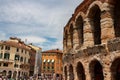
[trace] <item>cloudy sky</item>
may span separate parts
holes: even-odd
[[[41,47],[43,50],[54,49],[58,48],[62,49],[63,32],[63,28],[66,24],[72,15],[76,7],[80,4],[82,0],[0,0],[0,40],[8,40],[10,36],[11,37],[16,37],[20,38],[24,41],[27,40],[27,43],[32,43],[37,46]]]

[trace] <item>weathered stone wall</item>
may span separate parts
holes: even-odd
[[[90,80],[95,80],[94,68],[96,64],[97,64],[101,65],[102,69],[103,75],[104,80],[116,80],[115,77],[117,75],[117,71],[115,71],[119,68],[120,62],[120,39],[116,34],[115,26],[117,23],[115,25],[115,20],[120,20],[119,19],[115,19],[116,13],[118,17],[118,18],[120,17],[119,10],[118,13],[114,12],[115,6],[118,3],[113,0],[84,0],[83,3],[76,8],[75,12],[72,17],[69,21],[65,27],[64,32],[64,37],[66,36],[65,32],[67,32],[67,38],[64,38],[63,42],[64,50],[64,55],[63,59],[64,65],[63,72],[64,76],[64,80]],[[98,23],[100,26],[101,31],[100,32],[100,39],[101,43],[99,44],[95,44],[95,30],[97,26],[97,24],[95,27],[95,19],[100,19],[100,24]],[[82,22],[83,26],[83,40],[84,40],[82,44],[80,44],[80,39],[82,38],[78,37],[81,35],[78,32],[78,27],[80,26],[76,26],[76,25],[78,21],[79,20]],[[70,32],[69,31],[71,23],[73,26],[73,44],[71,44]],[[82,65],[84,70],[83,72],[79,72],[77,71],[77,67],[78,63],[81,63],[81,67]],[[94,13],[97,11],[98,11],[100,10],[100,16]],[[72,69],[70,68],[71,64],[73,68],[73,72],[69,71]],[[85,78],[82,78],[80,79],[80,75],[81,77],[85,74]],[[94,16],[99,17],[101,18],[94,18]],[[68,78],[65,78],[65,74],[67,77]],[[70,76],[72,75],[73,77],[71,78]],[[81,19],[80,19],[77,18],[81,17]],[[67,75],[65,73],[66,70]],[[119,2],[120,1],[116,0],[117,1]],[[118,34],[120,34],[119,31]],[[80,68],[81,70],[83,69],[81,68]],[[99,10],[97,10],[98,8]],[[116,21],[118,22],[120,21]],[[79,77],[78,75],[79,73]],[[118,9],[118,6],[117,7]],[[74,74],[71,74],[72,73]]]
[[[69,77],[70,77],[69,73],[70,75],[69,70],[69,66],[72,65],[74,70],[73,72],[74,74],[74,80],[79,80],[77,74],[77,70],[76,68],[79,61],[82,65],[84,67],[86,80],[92,80],[91,78],[91,74],[93,74],[90,69],[91,67],[90,68],[90,63],[95,60],[96,61],[98,61],[102,66],[103,70],[104,80],[115,80],[113,79],[112,78],[112,73],[113,75],[115,71],[111,71],[111,69],[112,67],[116,67],[117,66],[112,66],[113,63],[116,59],[119,59],[120,61],[120,38],[114,38],[116,39],[109,40],[107,43],[107,44],[95,46],[86,48],[87,49],[82,50],[75,54],[69,54],[65,56],[64,55],[63,61],[64,59],[64,66],[66,66],[68,70],[67,71],[67,77],[68,79],[66,80],[70,80]],[[92,68],[94,68],[93,66]]]

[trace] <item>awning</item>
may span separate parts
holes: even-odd
[[[47,62],[50,62],[50,60],[49,58]]]
[[[43,61],[44,62],[46,62],[45,58]]]
[[[54,60],[53,58],[51,62],[52,62],[53,64]]]

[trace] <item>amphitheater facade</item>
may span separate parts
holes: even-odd
[[[64,28],[63,47],[64,51],[63,49],[64,54],[63,61],[64,62],[63,71],[64,80],[120,80],[120,0],[84,0],[75,10],[72,16]]]

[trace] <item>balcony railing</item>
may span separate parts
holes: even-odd
[[[0,61],[0,62],[4,62],[13,63],[15,61],[10,59],[5,59],[1,58]]]

